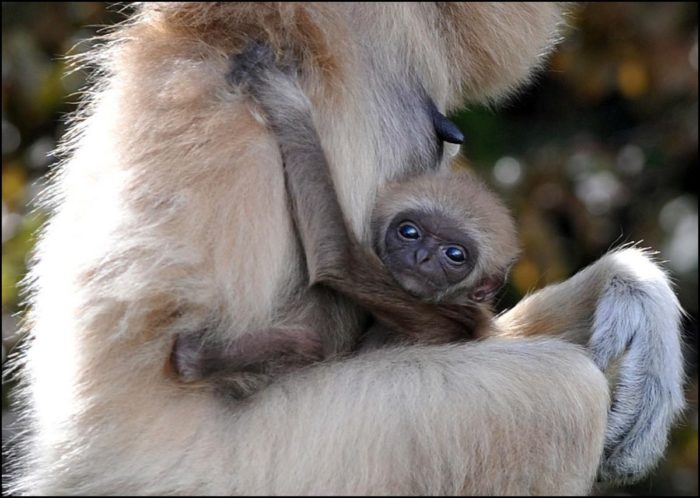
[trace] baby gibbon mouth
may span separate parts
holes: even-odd
[[[408,271],[403,271],[398,274],[394,275],[395,279],[404,290],[411,295],[418,298],[428,298],[434,296],[439,287],[423,276],[414,272]]]

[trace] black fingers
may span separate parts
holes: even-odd
[[[257,41],[250,41],[244,48],[242,52],[235,54],[230,57],[231,63],[231,69],[228,74],[228,81],[236,85],[243,86],[255,86],[264,76],[266,72],[276,68],[275,55],[274,50],[267,44]]]
[[[202,337],[198,334],[179,334],[176,338],[171,354],[170,359],[171,364],[178,378],[183,382],[194,382],[206,376],[203,366],[202,343]]]

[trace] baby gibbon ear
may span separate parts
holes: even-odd
[[[505,280],[503,277],[489,276],[483,278],[480,282],[476,284],[469,294],[470,299],[475,302],[487,302],[493,299],[498,291],[503,287]]]

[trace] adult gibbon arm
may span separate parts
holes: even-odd
[[[510,337],[556,336],[586,347],[596,364],[608,376],[613,394],[606,434],[605,455],[601,463],[600,478],[617,482],[631,481],[649,471],[663,454],[667,444],[669,428],[684,408],[683,379],[683,360],[680,337],[682,310],[665,273],[654,261],[650,251],[631,247],[614,250],[564,282],[549,286],[525,298],[512,309],[497,319],[499,334]]]

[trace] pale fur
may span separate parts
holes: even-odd
[[[169,371],[168,359],[175,334],[204,329],[224,340],[268,325],[304,286],[303,263],[289,215],[279,154],[271,136],[225,79],[229,55],[250,36],[265,34],[280,47],[292,45],[306,62],[304,88],[314,104],[315,117],[344,210],[358,236],[369,241],[369,216],[377,190],[387,181],[412,172],[403,170],[415,136],[403,134],[405,121],[398,90],[417,83],[444,112],[467,96],[500,96],[524,80],[548,49],[560,18],[556,4],[474,4],[444,8],[468,14],[446,20],[434,4],[176,4],[148,5],[93,56],[104,73],[83,116],[63,150],[65,161],[52,189],[54,212],[41,237],[30,275],[32,311],[27,324],[32,338],[17,364],[24,364],[24,423],[31,432],[10,491],[37,494],[349,494],[416,493],[532,494],[586,493],[594,480],[604,441],[609,396],[606,380],[582,347],[557,339],[492,339],[479,343],[385,349],[351,359],[321,364],[281,379],[244,403],[228,403],[206,390],[180,385]],[[577,329],[576,318],[593,314],[601,288],[578,288],[567,296],[589,307],[562,317],[550,301],[509,312],[527,326],[529,314],[550,322],[551,334]],[[614,263],[609,272],[623,271],[630,286],[637,286],[639,277]],[[605,308],[604,316],[626,320],[626,309]],[[668,357],[652,347],[642,350],[646,358]],[[666,286],[664,274],[653,275],[653,288]],[[671,343],[678,324],[669,323]],[[631,458],[645,445],[634,443]]]
[[[565,282],[550,286],[524,299],[516,309],[522,309],[521,314],[510,312],[499,318],[502,335],[519,337],[554,334],[576,343],[587,346],[594,361],[609,376],[613,389],[613,401],[606,430],[606,457],[601,461],[600,478],[621,483],[633,481],[651,470],[661,458],[666,447],[669,427],[683,411],[685,404],[683,391],[684,373],[680,331],[683,312],[665,273],[654,261],[649,251],[630,246],[613,251]],[[571,327],[564,335],[560,332],[574,318],[579,327]]]

